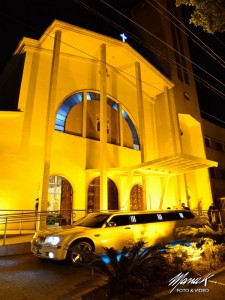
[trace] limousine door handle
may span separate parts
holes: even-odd
[[[132,229],[129,227],[125,227],[125,229]]]

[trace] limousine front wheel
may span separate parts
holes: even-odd
[[[93,252],[93,248],[91,244],[87,241],[83,240],[85,241],[81,241],[73,242],[70,246],[67,252],[67,260],[69,263],[76,264],[82,263],[83,264],[87,264],[90,262],[88,253]]]

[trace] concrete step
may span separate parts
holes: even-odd
[[[0,256],[5,256],[14,255],[31,253],[31,240],[33,236],[34,233],[30,234],[26,233],[28,234],[18,235],[14,235],[6,238],[5,243],[4,242],[3,238],[1,235],[0,244]]]

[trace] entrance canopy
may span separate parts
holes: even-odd
[[[133,173],[133,175],[170,175],[172,176],[186,173],[204,168],[217,167],[218,163],[216,162],[201,158],[182,153],[179,153],[168,156],[136,165],[127,167],[110,168],[106,170],[111,173],[117,173],[123,175],[125,175],[129,173]],[[89,171],[98,171],[95,169],[89,169]]]

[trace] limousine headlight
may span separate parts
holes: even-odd
[[[60,239],[58,236],[48,236],[47,238],[46,236],[45,243],[46,244],[47,244],[55,246],[59,243]]]

